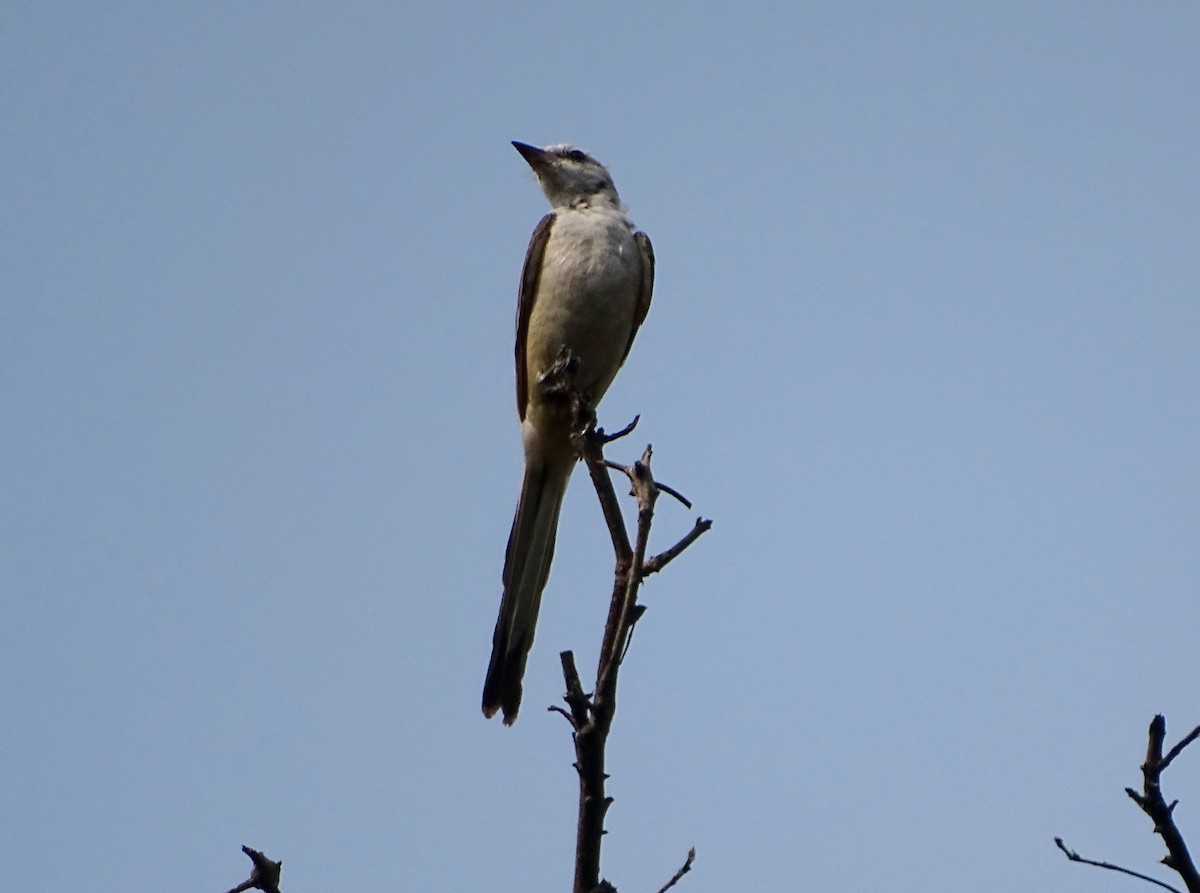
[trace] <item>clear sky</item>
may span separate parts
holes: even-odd
[[[1155,871],[1163,848],[1121,788],[1138,782],[1148,720],[1165,711],[1172,741],[1200,721],[1196,636],[1200,625],[1200,11],[1194,3],[559,4],[8,3],[0,7],[0,797],[0,889],[223,891],[248,873],[242,842],[283,860],[285,893],[345,890],[565,890],[570,882],[576,789],[567,724],[543,709],[561,695],[560,649],[592,667],[610,585],[611,552],[585,476],[572,482],[518,726],[483,721],[478,708],[520,469],[511,354],[517,279],[527,239],[547,206],[511,141],[579,143],[604,161],[659,257],[654,307],[600,415],[611,428],[641,412],[639,433],[612,456],[628,460],[653,441],[657,474],[696,501],[694,514],[664,501],[652,546],[666,547],[702,513],[715,527],[684,559],[648,584],[610,749],[613,796],[603,872],[624,891],[657,890],[694,844],[698,862],[679,890],[1128,891],[1133,881],[1068,864],[1051,843],[1057,833],[1085,854]],[[1169,770],[1181,825],[1200,846],[1200,751]]]

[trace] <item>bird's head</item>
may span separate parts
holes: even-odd
[[[514,140],[513,145],[532,168],[544,193],[554,208],[577,207],[581,205],[608,206],[618,210],[622,207],[612,179],[605,167],[581,149],[569,144],[557,144],[542,149]]]

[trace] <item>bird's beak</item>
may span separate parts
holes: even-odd
[[[548,165],[553,156],[541,149],[534,146],[517,141],[513,141],[512,144],[515,148],[532,168],[536,171]]]

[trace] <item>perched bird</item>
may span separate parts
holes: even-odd
[[[560,506],[577,457],[571,442],[572,420],[568,402],[545,392],[538,384],[565,349],[578,364],[574,378],[592,408],[598,404],[629,352],[634,337],[650,306],[654,274],[654,258],[650,240],[629,221],[607,168],[586,153],[570,145],[555,145],[542,149],[515,141],[513,145],[531,167],[553,210],[539,221],[529,244],[520,281],[515,344],[517,406],[525,455],[524,477],[506,551],[503,579],[504,592],[493,637],[493,648],[483,690],[482,709],[487,718],[502,710],[506,726],[516,721],[522,694],[522,680],[552,559]]]

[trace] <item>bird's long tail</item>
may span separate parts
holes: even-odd
[[[502,709],[505,724],[510,725],[516,721],[522,695],[522,681],[529,652],[532,646],[543,588],[546,584],[553,555],[560,508],[575,461],[573,456],[567,464],[549,465],[527,463],[519,500],[508,542],[503,576],[504,592],[493,637],[493,647],[483,691],[482,706],[484,715],[489,718]]]

